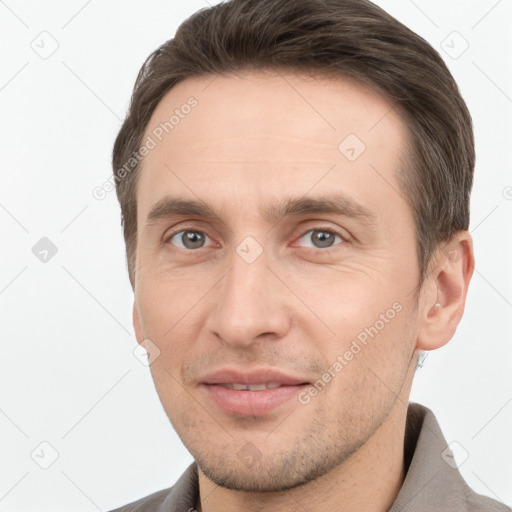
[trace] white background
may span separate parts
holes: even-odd
[[[0,268],[1,353],[0,362],[0,511],[106,511],[173,484],[192,459],[173,431],[161,407],[148,370],[132,354],[136,344],[131,323],[132,292],[126,274],[119,208],[113,191],[100,202],[90,192],[109,177],[112,145],[123,118],[138,69],[147,55],[175,33],[176,28],[189,14],[208,5],[202,0],[126,2],[109,0],[25,1],[7,0],[0,2],[0,33],[3,55],[0,76],[2,186],[0,192],[1,249]],[[512,448],[510,438],[512,422],[512,291],[510,265],[512,258],[511,142],[512,98],[511,48],[512,6],[511,0],[378,0],[378,4],[429,41],[443,55],[460,86],[474,119],[477,147],[477,162],[471,224],[476,250],[476,270],[470,289],[466,313],[454,338],[445,348],[429,354],[416,378],[411,399],[434,410],[448,442],[452,442],[463,476],[476,491],[512,505]],[[48,237],[59,251],[44,264],[31,251],[41,237]],[[49,442],[59,457],[47,470],[35,463],[50,463],[53,449],[41,442]],[[470,47],[456,59],[452,57],[464,48],[466,40]],[[54,54],[39,56],[59,44]]]

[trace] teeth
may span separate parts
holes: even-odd
[[[274,389],[281,386],[279,383],[257,384],[249,384],[251,385],[234,383],[232,384],[224,384],[224,387],[231,389],[240,391],[244,390],[257,391],[268,389]]]

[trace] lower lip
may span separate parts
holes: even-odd
[[[253,391],[247,390],[240,391],[213,384],[206,384],[201,386],[217,406],[227,413],[242,416],[257,416],[269,413],[281,405],[296,397],[300,391],[306,388],[307,384],[301,385],[285,386],[281,386],[277,388]]]

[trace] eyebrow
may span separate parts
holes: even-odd
[[[376,214],[345,194],[336,193],[318,197],[307,197],[291,198],[271,205],[263,210],[264,217],[271,222],[276,222],[288,216],[297,216],[311,214],[320,214],[329,213],[357,219],[366,223],[370,223],[376,221]],[[147,223],[150,224],[159,219],[165,219],[177,216],[197,216],[205,218],[220,219],[219,215],[209,206],[202,201],[166,196],[153,206],[147,216]]]

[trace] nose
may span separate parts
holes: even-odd
[[[282,285],[267,266],[267,260],[263,253],[255,262],[248,263],[236,253],[232,256],[232,264],[230,270],[216,287],[215,304],[207,320],[206,327],[208,331],[225,343],[230,345],[234,348],[244,348],[260,340],[276,340],[284,337],[290,329],[292,317]]]

